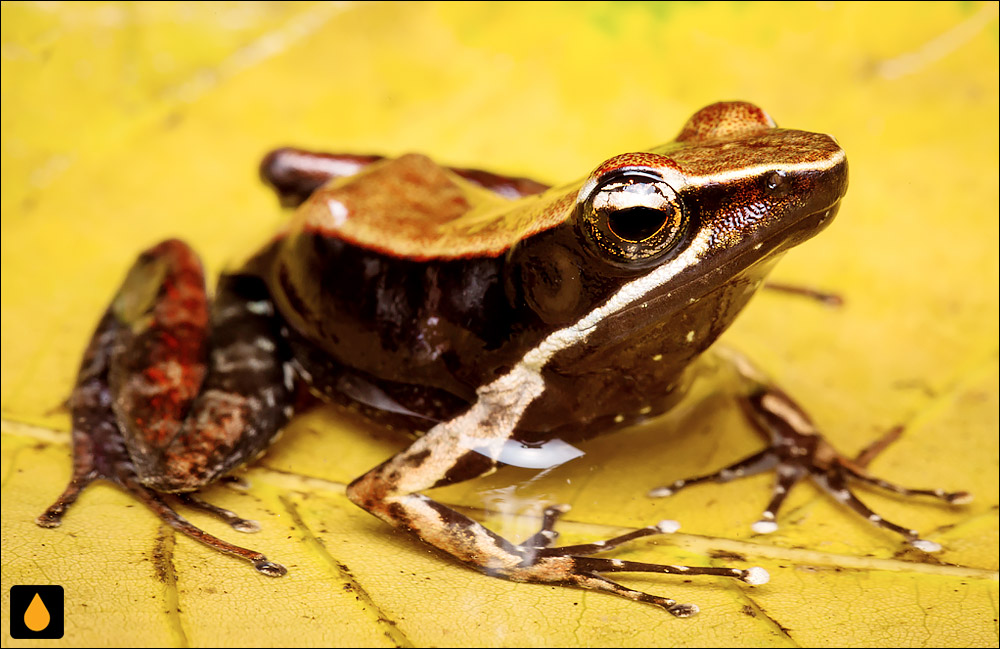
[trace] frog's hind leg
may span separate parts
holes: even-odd
[[[104,449],[108,447],[108,454],[113,455],[115,448],[115,436],[123,454],[124,446],[109,406],[110,396],[106,379],[106,364],[110,344],[109,339],[113,338],[114,318],[108,313],[102,319],[85,352],[76,386],[70,399],[72,408],[73,426],[72,434],[73,456],[72,476],[64,491],[50,507],[35,520],[38,525],[47,528],[54,528],[59,526],[65,513],[76,501],[83,490],[94,480],[105,476],[107,465],[113,465],[114,461],[105,454]],[[100,471],[95,464],[101,459],[104,471]]]
[[[193,254],[182,242],[166,241],[140,256],[88,344],[70,401],[74,460],[73,476],[63,495],[36,520],[43,527],[57,527],[66,511],[90,481],[104,479],[119,485],[145,504],[174,529],[216,549],[250,561],[262,573],[276,577],[286,571],[260,553],[228,543],[197,528],[176,513],[158,491],[183,491],[202,486],[262,449],[275,432],[266,428],[282,425],[287,417],[279,393],[255,394],[246,387],[249,370],[269,376],[267,358],[235,352],[227,337],[257,333],[272,326],[268,319],[268,304],[261,296],[260,280],[224,278],[211,316],[214,324],[226,320],[226,327],[215,327],[211,335],[213,352],[205,368],[203,335],[207,339],[208,309],[200,266]],[[243,426],[239,449],[227,448],[219,436],[231,421],[245,421],[253,416],[255,426]],[[215,506],[195,504],[241,531],[252,531],[253,523]],[[252,346],[259,351],[270,346],[272,355],[277,349],[271,342]],[[251,399],[264,409],[245,406]],[[284,378],[282,368],[269,373]]]
[[[771,383],[742,356],[729,352],[730,358],[741,377],[750,386],[746,394],[740,397],[740,404],[750,420],[759,430],[770,438],[770,447],[711,474],[676,481],[670,485],[649,491],[651,497],[669,496],[684,487],[703,482],[727,482],[775,468],[777,474],[771,500],[752,529],[757,533],[766,534],[777,530],[777,514],[793,486],[804,478],[808,478],[839,502],[876,525],[901,535],[913,546],[923,551],[934,552],[941,549],[939,544],[919,537],[919,532],[884,519],[869,508],[856,496],[850,486],[851,480],[880,488],[902,496],[929,496],[954,505],[971,501],[971,495],[964,491],[949,492],[939,489],[909,489],[872,476],[863,466],[876,453],[884,449],[888,442],[884,440],[861,452],[864,460],[854,461],[840,454],[822,436],[806,413],[787,394]]]
[[[130,471],[131,463],[126,453],[123,440],[110,405],[112,400],[107,379],[111,350],[120,326],[109,308],[99,323],[85,351],[75,387],[69,400],[73,427],[72,431],[73,463],[72,476],[63,493],[36,521],[39,526],[50,528],[58,527],[69,507],[75,503],[82,491],[97,478],[115,481],[115,475]]]
[[[361,171],[365,166],[382,159],[382,156],[370,155],[338,154],[319,153],[288,147],[283,147],[268,153],[261,162],[259,167],[261,179],[276,192],[282,205],[286,207],[295,207],[301,204],[317,189],[330,180],[354,175]]]
[[[289,147],[283,147],[268,153],[260,163],[260,175],[263,181],[276,192],[282,205],[286,207],[296,207],[301,204],[317,189],[330,180],[355,175],[368,165],[383,160],[383,156],[315,152]],[[452,172],[482,187],[507,198],[518,198],[539,193],[548,189],[548,185],[527,178],[507,176],[478,169],[464,168],[449,168]]]

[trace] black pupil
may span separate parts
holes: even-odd
[[[608,227],[615,235],[626,241],[639,242],[647,239],[652,236],[662,228],[667,219],[666,212],[647,207],[632,207],[611,213],[608,218]]]

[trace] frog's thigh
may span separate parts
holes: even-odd
[[[300,205],[317,189],[330,180],[354,175],[373,162],[380,160],[382,156],[366,155],[337,154],[314,152],[288,147],[273,150],[265,156],[260,165],[260,174],[263,181],[275,190],[284,206],[293,207]]]
[[[207,299],[200,265],[194,252],[180,241],[167,240],[141,254],[88,344],[70,402],[72,414],[74,467],[72,479],[62,495],[36,522],[43,527],[56,527],[84,487],[97,478],[114,482],[149,507],[160,519],[178,531],[209,546],[252,562],[258,571],[273,577],[286,573],[284,568],[255,551],[228,543],[205,532],[186,521],[148,483],[172,482],[160,473],[179,473],[182,485],[194,475],[200,486],[205,480],[206,455],[198,451],[210,438],[195,440],[189,453],[169,442],[161,444],[157,432],[173,430],[179,424],[177,413],[186,411],[203,373],[202,365],[207,319]],[[225,340],[225,336],[240,336],[260,326],[260,307],[251,288],[263,285],[228,279],[223,282],[222,312],[232,316],[231,299],[237,296],[253,317],[241,317],[213,334],[213,340]],[[206,384],[218,390],[238,387],[243,373],[229,360],[229,367],[219,365],[227,356],[218,353],[208,368],[216,374]],[[217,515],[239,531],[256,531],[258,525],[217,507],[187,499],[188,503]],[[164,458],[177,454],[181,463],[176,465]],[[125,449],[129,441],[122,432],[132,435],[132,449]],[[142,467],[148,480],[142,480],[137,467]],[[219,414],[202,411],[210,419]],[[219,402],[219,394],[207,401]]]
[[[149,408],[148,403],[139,399],[131,400],[135,412],[130,414],[135,434],[151,439],[157,427],[172,426],[177,430],[167,443],[136,463],[142,483],[158,491],[184,492],[198,489],[262,453],[275,438],[292,413],[293,377],[287,345],[280,333],[270,296],[263,280],[249,275],[225,275],[220,278],[216,299],[211,309],[211,332],[206,377],[185,419],[169,422],[142,416]]]
[[[312,193],[331,180],[355,175],[368,165],[383,160],[383,156],[316,152],[288,147],[272,150],[260,163],[260,177],[277,193],[282,204],[288,207],[296,207],[302,204]],[[528,178],[508,176],[479,169],[449,167],[450,171],[482,187],[509,199],[537,194],[548,189],[548,185]]]

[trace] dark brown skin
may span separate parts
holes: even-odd
[[[496,254],[420,260],[392,254],[395,244],[388,234],[377,243],[386,251],[354,245],[308,221],[281,243],[270,281],[279,308],[310,347],[327,352],[313,367],[303,362],[306,372],[331,376],[328,360],[377,385],[393,385],[402,377],[417,387],[402,406],[434,419],[448,419],[458,412],[424,412],[421,404],[459,397],[458,410],[473,400],[475,390],[511,366],[553,330],[572,323],[608,299],[622,285],[650,271],[647,263],[623,264],[605,258],[581,236],[578,219],[569,218]],[[782,225],[794,212],[813,214],[835,205],[846,186],[846,164],[831,171],[809,171],[785,182],[796,187],[780,196],[768,189],[764,171],[725,183],[716,183],[690,191],[690,220],[718,230],[720,239],[734,228],[727,221],[736,205],[767,205],[767,221],[781,225],[781,236],[773,239],[763,230],[732,248],[724,241],[693,268],[657,291],[656,306],[638,317],[636,309],[601,322],[602,332],[560,354],[546,370],[547,391],[518,425],[519,438],[536,439],[552,433],[569,442],[608,430],[611,419],[620,415],[629,419],[640,410],[663,412],[684,371],[735,318],[769,269],[768,258],[816,232],[812,221]],[[733,153],[721,144],[674,144],[671,158],[649,154],[622,156],[600,173],[642,164],[670,165],[690,159],[706,173],[745,165],[747,153],[771,149],[775,164],[840,151],[830,138],[777,131],[747,120],[756,130],[742,137]],[[432,162],[422,159],[381,163],[380,173],[357,176],[350,185],[315,192],[304,212],[345,196],[363,195],[370,181],[373,195],[407,196],[412,184],[450,183]],[[305,157],[304,152],[270,155],[268,168],[282,168],[281,177],[270,181],[278,187],[288,183],[289,166]],[[737,157],[704,163],[705,148]],[[382,216],[369,210],[357,218],[377,222]],[[306,165],[306,176],[314,180],[318,164]],[[693,340],[679,339],[676,332],[695,331]],[[438,212],[433,202],[413,211]],[[762,248],[732,259],[759,242]]]
[[[553,525],[565,508],[549,508],[538,535],[516,545],[419,492],[483,475],[504,463],[509,442],[577,441],[665,412],[682,393],[688,368],[734,320],[781,253],[819,232],[835,215],[848,184],[845,154],[829,136],[777,128],[765,113],[751,104],[728,102],[707,107],[691,118],[675,141],[651,152],[623,154],[605,162],[581,183],[546,191],[541,183],[474,170],[442,168],[421,155],[393,159],[281,149],[266,157],[260,171],[286,204],[300,206],[294,223],[237,274],[223,277],[215,304],[209,304],[197,259],[184,244],[172,240],[148,251],[137,263],[90,345],[73,398],[75,481],[38,523],[54,527],[84,484],[97,477],[113,480],[141,498],[180,531],[253,562],[265,575],[285,572],[258,553],[230,545],[185,524],[154,491],[191,492],[262,452],[292,412],[292,373],[329,399],[362,403],[367,412],[426,433],[411,446],[348,485],[347,496],[364,509],[487,574],[514,580],[604,590],[688,617],[698,608],[619,586],[599,573],[627,571],[730,576],[753,584],[765,581],[763,570],[687,568],[591,557],[634,538],[671,531],[664,523],[595,544],[555,548]],[[876,517],[848,490],[848,479],[960,503],[968,494],[904,490],[876,479],[832,449],[797,405],[740,358],[733,361],[748,384],[744,405],[751,420],[771,439],[772,447],[724,471],[652,491],[663,496],[693,482],[727,479],[778,466],[780,481],[758,531],[770,532],[778,507],[794,482],[807,475],[848,506],[924,550],[933,547],[914,532]],[[228,512],[215,511],[240,530],[252,526]]]

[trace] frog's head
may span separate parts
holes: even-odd
[[[525,304],[549,325],[603,328],[603,339],[621,339],[684,315],[690,322],[712,322],[698,331],[694,346],[703,349],[732,321],[779,254],[820,232],[834,217],[848,184],[846,155],[831,136],[778,128],[764,111],[748,103],[728,102],[705,107],[690,119],[675,141],[651,151],[615,156],[598,167],[580,186],[571,214],[557,226],[528,238],[510,254],[511,275]]]
[[[578,194],[574,224],[593,262],[617,265],[624,269],[646,269],[663,265],[686,252],[692,245],[702,246],[697,257],[698,274],[704,274],[729,259],[750,252],[753,263],[810,238],[829,223],[847,189],[847,162],[843,151],[831,136],[778,128],[766,113],[752,105],[732,102],[712,105],[694,114],[675,141],[649,152],[619,155],[605,162],[590,175]]]

